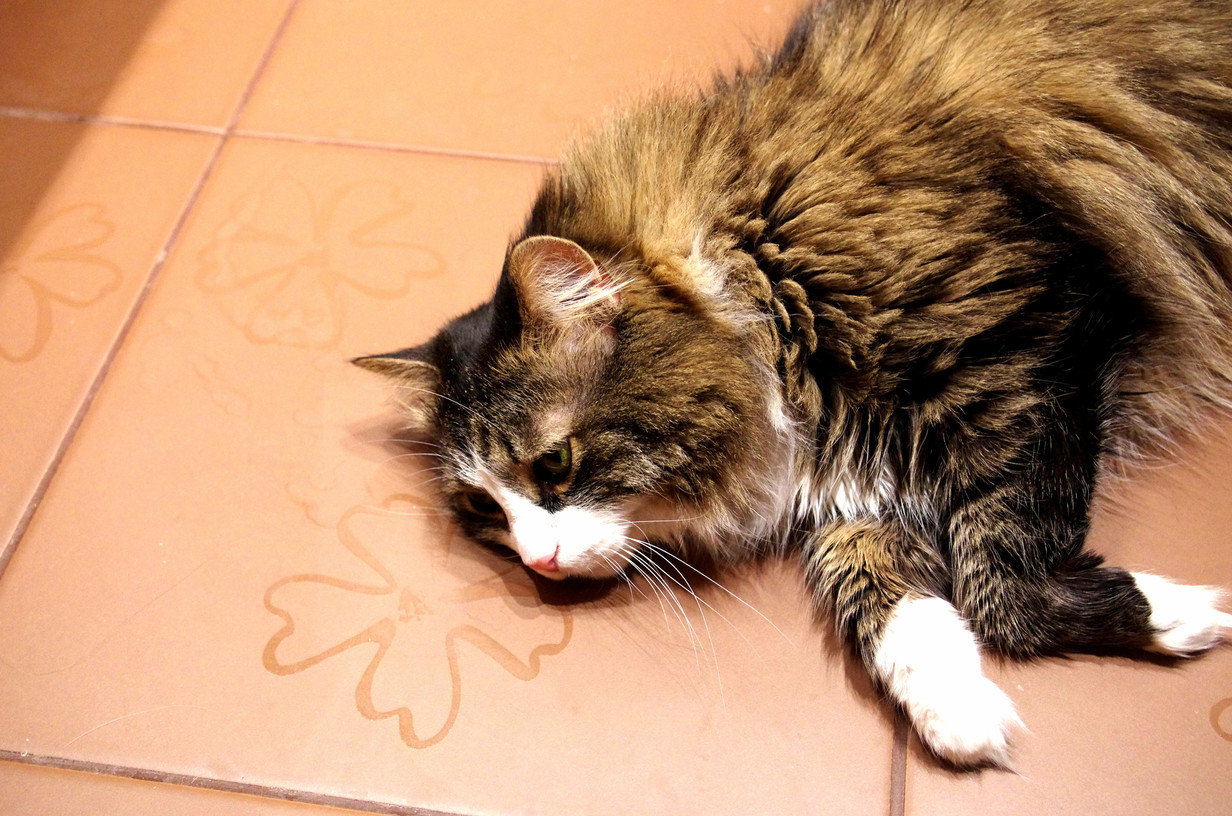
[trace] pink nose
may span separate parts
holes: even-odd
[[[560,570],[557,561],[558,547],[551,554],[542,556],[535,559],[524,559],[524,563],[530,568],[540,572],[555,572]]]

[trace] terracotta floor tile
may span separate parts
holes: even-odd
[[[795,0],[705,0],[683,4],[636,0],[619,3],[580,3],[557,0],[489,4],[478,0],[432,4],[409,4],[385,0],[304,0],[296,9],[286,35],[243,118],[242,128],[480,152],[555,157],[574,130],[619,100],[669,82],[690,82],[708,78],[715,68],[748,60],[753,44],[778,44],[800,3]]]
[[[0,761],[0,813],[11,816],[105,816],[112,814],[127,816],[295,816],[343,816],[357,811],[283,801],[271,798],[146,781]]]
[[[541,171],[533,164],[293,143],[298,136],[450,151],[553,158],[569,136],[618,100],[665,83],[689,83],[780,39],[799,2],[768,0],[404,4],[390,0],[300,0],[240,126],[293,140],[232,138],[0,583],[0,750],[375,803],[465,813],[622,814],[885,813],[890,799],[891,719],[865,677],[809,616],[798,567],[777,561],[723,576],[736,597],[700,582],[698,600],[638,588],[588,593],[535,584],[521,568],[461,538],[428,499],[431,457],[400,444],[387,386],[345,360],[415,342],[487,293]],[[58,124],[0,117],[0,545],[9,539],[133,306],[216,144],[214,137],[131,128]],[[1227,814],[1232,770],[1232,647],[1179,666],[1115,656],[989,667],[1032,729],[1019,746],[1020,773],[953,774],[912,746],[907,762],[907,814]],[[17,32],[0,55],[0,106],[219,127],[228,123],[292,0],[221,4],[203,0],[21,0],[0,4],[0,31]],[[1134,475],[1099,514],[1092,540],[1114,563],[1232,589],[1232,426],[1212,442],[1190,446],[1178,466]],[[336,812],[259,797],[0,761],[0,813],[298,814]]]
[[[717,590],[700,591],[710,607],[626,591],[592,599],[540,591],[523,570],[457,536],[425,499],[426,463],[388,440],[397,426],[384,382],[345,363],[347,357],[422,340],[447,316],[485,297],[495,279],[510,229],[519,222],[541,171],[532,165],[237,140],[227,150],[0,585],[0,748],[450,811],[565,814],[813,812],[884,813],[888,799],[891,731],[887,714],[863,678],[810,621],[798,569],[778,563],[730,578],[730,586],[761,614]]]
[[[0,404],[3,408],[0,437],[4,463],[0,470],[0,549],[6,545],[164,245],[216,143],[212,137],[117,127],[72,125],[0,118],[0,299]]]
[[[0,53],[0,105],[78,113],[99,113],[113,116],[220,127],[229,121],[291,0],[247,0],[241,3],[219,3],[212,0],[10,0],[0,5],[0,30],[7,32],[5,47]]]
[[[1232,648],[1225,646],[1201,658],[1171,665],[1158,661],[1084,656],[1029,665],[990,666],[989,673],[1015,701],[1031,733],[1020,741],[1018,775],[995,772],[957,775],[938,767],[914,746],[908,770],[906,814],[959,816],[994,813],[1018,816],[1064,814],[1135,816],[1170,813],[1210,816],[1232,812]],[[1232,428],[1205,443],[1188,446],[1178,465],[1138,474],[1116,488],[1096,519],[1091,542],[1111,563],[1184,581],[1232,588],[1232,551],[1227,533],[1232,527]]]

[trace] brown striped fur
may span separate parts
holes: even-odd
[[[443,445],[445,495],[475,538],[508,544],[500,517],[477,518],[463,505],[474,458],[541,507],[628,508],[632,497],[677,521],[648,533],[666,545],[728,558],[781,545],[801,551],[813,590],[871,668],[885,622],[901,598],[937,596],[951,601],[986,646],[1023,657],[1061,650],[1150,645],[1151,606],[1130,575],[1082,549],[1096,478],[1122,460],[1156,457],[1230,403],[1232,377],[1232,4],[1207,0],[830,0],[805,11],[779,52],[701,93],[656,93],[578,143],[546,180],[490,302],[456,320],[424,346],[359,362],[402,378],[420,421]],[[535,237],[594,299],[558,298],[534,285],[546,268],[517,247]],[[576,462],[566,484],[537,484],[529,462],[565,436],[574,441]]]

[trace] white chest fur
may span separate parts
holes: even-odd
[[[815,524],[836,519],[850,521],[879,517],[887,511],[894,497],[894,481],[889,471],[883,471],[874,479],[862,479],[847,470],[834,470],[821,477],[811,469],[805,469],[804,473],[799,477],[793,502],[794,514],[797,521],[807,521]]]

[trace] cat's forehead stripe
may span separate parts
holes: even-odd
[[[563,406],[555,406],[542,412],[534,421],[537,435],[541,446],[548,446],[564,440],[571,434],[574,417],[574,410]]]

